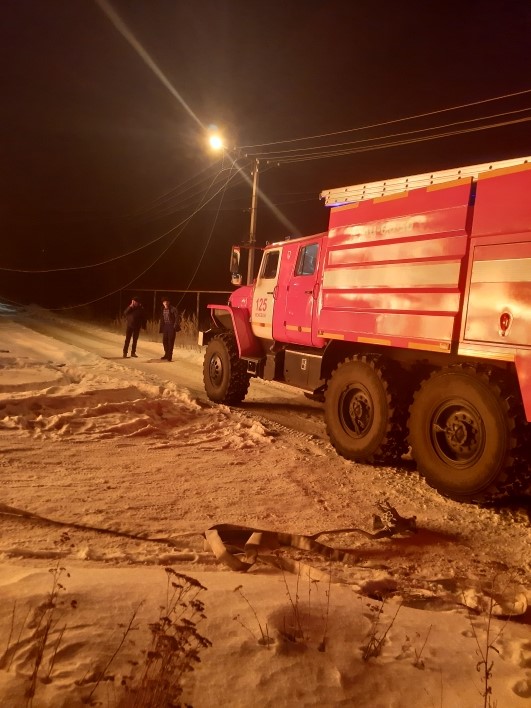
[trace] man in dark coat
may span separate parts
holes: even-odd
[[[160,358],[163,360],[172,361],[173,352],[176,332],[180,331],[180,320],[178,312],[176,308],[172,306],[168,297],[164,297],[162,301],[163,305],[161,312],[159,326],[159,331],[163,336],[163,340],[164,355]]]
[[[142,305],[137,297],[133,297],[129,305],[124,312],[126,320],[126,333],[123,351],[123,358],[127,358],[130,343],[132,338],[131,357],[137,358],[136,349],[141,327],[146,330],[147,322],[147,315]]]

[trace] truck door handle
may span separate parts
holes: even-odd
[[[303,292],[305,292],[305,294],[312,294],[313,292],[313,290],[307,290]]]

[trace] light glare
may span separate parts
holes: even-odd
[[[220,150],[224,148],[223,139],[218,135],[212,135],[209,137],[209,141],[210,147],[214,150]]]

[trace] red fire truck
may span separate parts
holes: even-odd
[[[321,196],[331,208],[327,232],[271,244],[265,248],[257,278],[252,285],[240,287],[230,296],[228,306],[210,305],[212,325],[198,340],[206,346],[203,381],[210,400],[227,404],[242,403],[252,377],[284,382],[323,400],[327,435],[338,453],[351,460],[390,464],[410,448],[420,473],[443,494],[459,500],[486,500],[527,490],[530,478],[531,418],[531,157],[527,157],[322,191]],[[240,284],[237,249],[232,249],[232,283]]]

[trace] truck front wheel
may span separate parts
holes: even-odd
[[[510,409],[507,396],[502,395],[501,388],[491,381],[488,375],[479,373],[472,367],[457,367],[436,372],[422,384],[411,407],[409,424],[412,453],[420,472],[429,484],[443,494],[455,499],[465,501],[488,499],[501,489],[509,480],[512,451],[516,444],[513,432],[515,428],[515,418]]]
[[[239,358],[236,340],[232,332],[224,332],[211,339],[207,346],[203,366],[203,376],[205,389],[209,400],[230,405],[240,403],[244,400],[249,388],[250,376],[247,372],[246,363]]]
[[[325,420],[327,432],[331,442],[338,453],[347,459],[371,462],[385,462],[398,457],[404,450],[404,433],[400,436],[397,423],[398,419],[398,396],[391,388],[383,366],[377,358],[361,356],[341,362],[333,373],[328,383],[325,398]]]

